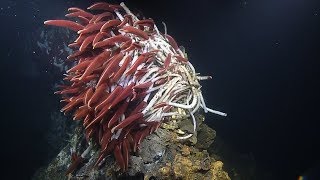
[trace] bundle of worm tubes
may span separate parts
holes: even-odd
[[[78,34],[78,38],[68,46],[73,49],[74,53],[67,57],[67,61],[73,61],[75,65],[66,72],[64,80],[65,84],[61,85],[61,89],[56,93],[61,95],[64,106],[61,111],[65,113],[72,113],[74,120],[80,121],[84,128],[84,135],[88,143],[87,148],[84,152],[72,154],[72,162],[66,174],[72,173],[90,152],[94,143],[100,147],[98,158],[95,165],[99,167],[103,162],[106,156],[113,153],[117,163],[122,170],[127,171],[129,164],[129,156],[137,151],[143,139],[150,134],[157,130],[162,122],[170,121],[173,116],[192,120],[195,133],[197,125],[194,115],[201,107],[204,112],[209,112],[224,116],[227,114],[206,107],[201,91],[200,80],[212,79],[210,76],[200,76],[189,61],[185,54],[179,47],[173,37],[167,34],[166,29],[164,33],[160,32],[152,19],[139,19],[124,4],[114,5],[103,2],[98,2],[84,10],[76,7],[69,8],[66,16],[73,20],[47,20],[44,24],[68,28]],[[194,134],[190,133],[177,139],[187,139]]]

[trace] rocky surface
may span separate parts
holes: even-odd
[[[224,180],[230,180],[228,173],[223,170],[223,163],[215,159],[214,155],[210,155],[207,150],[213,142],[216,135],[215,131],[203,123],[204,117],[198,114],[197,119],[197,133],[187,139],[177,139],[177,137],[186,135],[193,131],[193,125],[191,120],[187,119],[176,119],[164,124],[154,133],[145,138],[140,147],[139,153],[132,155],[129,162],[129,170],[125,173],[121,173],[119,168],[115,162],[112,155],[108,156],[99,169],[93,166],[98,155],[99,150],[97,146],[91,150],[90,154],[77,170],[77,171],[67,177],[65,173],[71,161],[71,150],[76,150],[76,152],[83,152],[87,145],[82,135],[82,129],[76,128],[74,134],[70,140],[69,144],[63,148],[57,156],[52,161],[49,165],[38,170],[32,179],[38,180],[49,179],[97,179],[101,180],[116,179],[125,179],[129,177],[136,179],[201,179]]]

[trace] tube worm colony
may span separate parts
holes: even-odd
[[[73,112],[73,120],[82,120],[87,141],[91,140],[100,146],[100,155],[96,162],[98,167],[105,157],[112,152],[120,168],[125,171],[128,167],[129,154],[137,151],[142,140],[147,136],[155,131],[163,121],[168,121],[173,115],[191,117],[196,132],[196,123],[194,115],[200,107],[205,111],[225,116],[227,114],[207,108],[200,89],[199,80],[210,79],[210,76],[199,76],[192,65],[171,36],[160,32],[152,19],[139,19],[122,3],[118,5],[113,5],[103,2],[98,2],[87,8],[90,12],[75,7],[69,8],[66,17],[75,18],[76,22],[67,20],[48,20],[43,24],[69,28],[79,34],[78,38],[68,46],[76,51],[66,58],[70,61],[74,61],[76,65],[69,69],[65,75],[66,85],[61,85],[62,89],[55,93],[63,95],[61,101],[67,104],[60,110],[66,113]],[[73,162],[68,169],[67,174],[75,170],[77,166],[91,149],[92,145],[89,145],[87,150],[79,157],[73,156]],[[193,134],[189,134],[178,139],[188,139]],[[178,113],[178,109],[185,111],[186,116]]]

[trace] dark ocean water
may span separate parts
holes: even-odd
[[[125,1],[128,7],[136,11],[141,11],[144,16],[153,18],[161,28],[161,21],[166,22],[169,34],[173,35],[178,43],[186,48],[190,60],[199,72],[213,76],[213,80],[205,82],[203,86],[204,95],[209,106],[228,113],[228,118],[223,118],[208,114],[206,122],[217,131],[218,136],[233,151],[242,156],[250,155],[255,160],[256,179],[266,179],[271,176],[275,179],[296,179],[300,176],[309,176],[313,173],[319,171],[320,155],[319,123],[320,81],[320,2],[316,0],[274,0],[246,1],[213,0],[191,1]],[[60,71],[52,65],[52,55],[44,53],[36,43],[41,40],[41,32],[47,31],[43,25],[44,20],[62,17],[70,6],[86,7],[94,1],[36,0],[32,1],[20,0],[15,1],[1,0],[0,5],[1,31],[1,72],[1,141],[2,169],[1,177],[29,179],[38,168],[46,164],[53,156],[52,148],[48,142],[47,134],[52,123],[51,115],[61,107],[58,102],[59,98],[53,94],[53,86],[61,77]],[[225,165],[231,167],[235,164],[228,164],[226,160]]]

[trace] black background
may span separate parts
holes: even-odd
[[[320,2],[315,0],[269,0],[243,1],[239,0],[157,1],[125,1],[129,9],[142,11],[144,16],[154,18],[160,29],[162,20],[167,23],[168,31],[178,43],[186,48],[190,60],[199,72],[213,76],[213,80],[203,83],[204,96],[208,106],[228,113],[227,119],[208,114],[206,122],[217,131],[218,136],[238,153],[252,153],[255,159],[257,168],[272,175],[276,179],[288,178],[295,179],[300,175],[306,175],[319,166],[319,119],[320,31]],[[77,6],[85,8],[94,1],[65,1],[59,0],[12,1],[4,0],[0,2],[1,61],[0,67],[1,87],[1,164],[5,167],[1,176],[6,177],[28,179],[38,167],[48,162],[45,134],[49,127],[50,112],[59,108],[58,97],[53,96],[52,83],[57,81],[57,77],[50,75],[50,65],[46,59],[38,55],[35,43],[39,37],[36,33],[43,27],[43,20],[62,17],[68,7]]]

